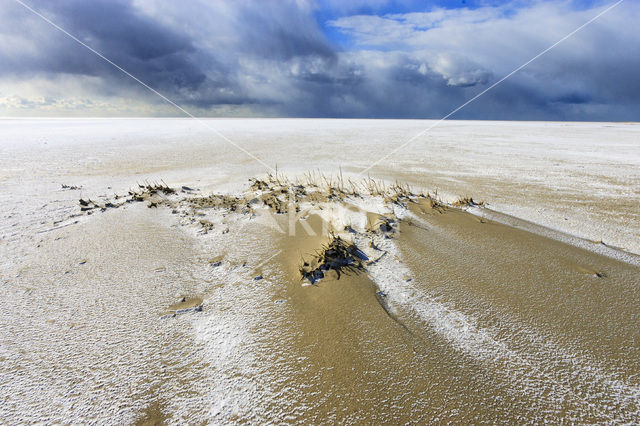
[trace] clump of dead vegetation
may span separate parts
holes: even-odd
[[[364,270],[364,266],[363,262],[368,260],[366,254],[359,249],[355,244],[331,233],[329,242],[322,246],[321,250],[317,251],[312,259],[304,261],[299,269],[302,279],[307,280],[312,284],[316,284],[320,280],[330,271],[334,271],[339,279],[342,273],[356,273]]]
[[[187,187],[181,187],[182,198],[174,197],[178,192],[163,181],[139,183],[135,189],[130,189],[125,196],[114,195],[113,201],[100,203],[87,199],[80,199],[81,211],[89,214],[94,210],[98,209],[103,211],[108,208],[121,206],[125,203],[140,202],[147,202],[148,207],[168,206],[175,210],[180,206],[190,208],[195,215],[196,210],[215,209],[245,214],[253,214],[256,208],[263,206],[278,214],[284,214],[291,211],[300,212],[302,202],[321,208],[323,203],[340,202],[350,198],[380,197],[386,204],[406,207],[410,203],[420,203],[425,208],[442,213],[446,211],[447,205],[440,201],[436,195],[414,192],[409,185],[396,182],[391,185],[382,180],[376,180],[369,177],[359,180],[344,177],[341,171],[337,176],[327,175],[319,171],[311,171],[292,180],[288,177],[278,172],[276,167],[275,173],[270,173],[266,177],[249,179],[249,188],[245,193],[237,196],[222,194],[199,195],[197,190]],[[458,200],[451,205],[456,207],[483,206],[485,202],[477,202],[468,196]],[[390,232],[394,224],[382,223],[381,227],[384,232]]]
[[[101,206],[92,200],[88,198],[86,200],[82,198],[80,200],[79,198],[80,210],[83,212],[88,212]]]
[[[461,197],[452,204],[453,206],[458,207],[467,207],[482,206],[486,205],[484,201],[476,202],[473,198],[469,197]]]
[[[222,194],[210,194],[212,195],[200,197],[191,197],[186,199],[186,202],[193,207],[207,209],[211,208],[220,209],[224,209],[231,212],[237,212],[245,214],[253,212],[253,210],[249,202],[245,198]]]
[[[367,213],[367,224],[361,232],[350,225],[340,225],[341,237],[331,232],[329,241],[310,258],[301,260],[299,270],[302,279],[314,284],[329,274],[339,279],[342,273],[356,273],[377,262],[388,253],[374,244],[374,238],[392,238],[399,228],[400,220],[396,213],[396,207],[408,209],[415,208],[425,213],[444,213],[452,207],[484,206],[484,202],[476,202],[472,197],[464,197],[451,204],[446,204],[439,199],[437,191],[433,194],[413,191],[409,185],[396,182],[392,184],[369,177],[359,180],[345,179],[341,173],[336,176],[328,176],[320,172],[310,172],[293,179],[276,172],[261,178],[252,178],[246,191],[238,195],[218,194],[204,195],[198,190],[183,186],[178,192],[163,181],[139,184],[126,195],[116,195],[111,201],[97,202],[90,199],[80,199],[80,208],[83,214],[119,207],[127,203],[146,202],[148,207],[170,207],[173,214],[181,214],[183,224],[193,224],[202,228],[203,235],[218,228],[220,221],[207,216],[210,209],[220,210],[224,216],[233,213],[253,215],[260,208],[265,208],[276,214],[327,208],[327,204],[344,202],[355,205],[355,200],[373,198],[383,201],[389,211],[383,214]],[[367,255],[354,244],[362,238],[370,243],[370,247],[381,255],[377,259],[369,260]],[[230,232],[228,226],[222,233]]]
[[[443,202],[437,198],[429,196],[425,198],[425,200],[428,204],[430,209],[439,213],[445,213],[447,209],[447,205]]]
[[[268,174],[264,179],[250,178],[250,189],[253,194],[258,194],[258,199],[265,206],[278,213],[285,213],[294,205],[299,212],[298,204],[305,201],[313,205],[328,202],[338,202],[350,198],[363,198],[367,196],[380,197],[387,203],[399,205],[405,205],[415,199],[431,196],[413,192],[408,185],[397,182],[393,185],[389,185],[383,181],[370,178],[355,181],[350,178],[345,179],[341,172],[336,176],[326,175],[319,171],[310,171],[292,181],[276,171],[272,174]]]
[[[129,190],[128,194],[130,198],[126,202],[137,202],[150,201],[150,207],[155,207],[159,203],[151,199],[161,196],[165,196],[175,194],[176,190],[168,186],[164,181],[150,183],[146,182],[143,184],[138,183],[138,188]]]
[[[115,208],[120,206],[108,201],[101,204],[90,199],[89,198],[85,199],[81,198],[79,201],[80,207],[80,211],[87,214],[92,214],[94,210],[105,211],[109,208]]]
[[[205,233],[215,228],[214,224],[199,216],[206,216],[206,211],[212,209],[220,210],[225,214],[236,213],[253,215],[259,207],[263,207],[276,214],[285,214],[311,208],[324,209],[327,203],[339,203],[347,200],[364,199],[368,197],[380,198],[386,205],[407,208],[409,204],[418,204],[422,210],[444,213],[448,207],[435,196],[413,191],[409,185],[396,182],[392,184],[369,177],[362,179],[345,178],[341,172],[337,175],[326,175],[319,171],[311,171],[293,179],[278,172],[276,166],[276,171],[263,177],[249,179],[249,187],[244,193],[236,195],[222,194],[203,195],[197,190],[184,186],[178,190],[171,187],[163,181],[139,183],[135,189],[130,189],[126,195],[115,195],[112,199],[99,202],[88,199],[80,199],[81,213],[90,214],[95,210],[103,211],[109,208],[117,208],[127,203],[146,202],[148,207],[169,207],[175,215],[179,213],[191,223],[199,223]],[[398,219],[392,214],[387,214],[370,223],[367,232],[382,234],[388,237],[397,229]],[[458,205],[483,205],[470,198],[459,199]]]
[[[299,211],[299,203],[306,199],[309,194],[305,185],[298,182],[293,182],[281,175],[276,170],[275,174],[269,174],[266,178],[261,180],[256,178],[250,179],[250,188],[252,191],[251,196],[257,195],[256,201],[269,208],[278,214],[287,213],[290,208],[295,208],[295,211]]]
[[[147,202],[148,207],[157,207],[166,202],[166,196],[175,194],[176,190],[168,186],[164,181],[150,183],[146,182],[143,184],[138,183],[137,188],[129,190],[127,196],[115,195],[113,201],[105,201],[101,203],[92,200],[83,198],[79,199],[80,211],[90,215],[95,210],[105,211],[110,208],[116,208],[120,207],[126,203],[139,202]],[[116,200],[124,200],[119,202]]]

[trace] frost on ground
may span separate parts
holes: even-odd
[[[462,357],[464,367],[481,365],[488,382],[510,382],[512,398],[525,397],[549,419],[559,419],[550,407],[568,408],[573,422],[588,419],[616,422],[637,418],[638,381],[560,335],[521,319],[519,311],[495,310],[496,323],[483,320],[482,301],[464,306],[429,290],[429,279],[419,278],[397,241],[402,225],[445,237],[443,230],[410,211],[416,204],[436,217],[451,206],[436,197],[377,181],[303,174],[308,164],[337,172],[332,144],[348,151],[350,177],[369,164],[390,139],[421,123],[339,123],[323,121],[248,121],[246,133],[237,130],[239,121],[219,122],[271,164],[287,150],[285,169],[299,172],[297,181],[275,175],[246,180],[256,172],[253,167],[239,165],[234,153],[213,145],[208,135],[191,135],[186,143],[183,121],[164,123],[172,129],[165,138],[149,137],[148,121],[122,123],[128,133],[113,133],[112,124],[50,121],[35,127],[33,140],[9,146],[1,151],[0,248],[4,307],[0,316],[0,379],[1,421],[14,422],[84,423],[88,417],[103,422],[130,423],[153,411],[173,422],[296,421],[314,407],[297,405],[309,385],[300,383],[297,369],[306,368],[303,355],[293,361],[285,355],[296,336],[289,335],[292,306],[280,289],[288,278],[273,260],[278,240],[302,223],[325,238],[311,252],[297,260],[303,272],[294,279],[313,292],[342,273],[372,280],[380,307],[416,339],[427,332]],[[494,219],[470,194],[488,201],[488,206],[596,240],[627,249],[636,240],[637,160],[627,139],[636,134],[631,125],[616,125],[613,147],[606,153],[596,140],[609,132],[597,124],[570,124],[569,131],[554,124],[459,123],[449,125],[430,139],[429,146],[402,154],[398,161],[375,170],[375,175],[407,181],[448,194],[464,195],[457,206],[477,214],[480,222]],[[613,280],[586,266],[585,285],[612,286]],[[13,123],[5,134],[16,142],[25,134]],[[307,150],[309,142],[326,144],[324,150]],[[170,184],[146,179],[160,173]],[[566,293],[573,297],[582,289],[571,287]],[[314,218],[321,218],[322,229],[314,228]],[[161,145],[150,151],[147,140]],[[295,136],[300,152],[290,147]],[[493,136],[476,136],[478,129]],[[633,311],[625,304],[620,312]]]

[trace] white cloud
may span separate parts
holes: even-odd
[[[344,16],[329,23],[351,41],[342,48],[329,43],[313,15],[322,6],[309,0],[214,2],[195,0],[186,3],[155,0],[67,0],[59,2],[32,1],[50,17],[90,42],[147,83],[197,114],[316,116],[441,117],[595,15],[600,9],[575,9],[569,1],[516,2],[501,6],[401,14]],[[456,115],[469,118],[634,119],[640,114],[640,43],[635,26],[640,19],[640,4],[627,1]],[[77,114],[82,111],[146,115],[173,113],[166,104],[108,65],[11,2],[0,3],[0,95],[4,99],[1,113],[21,114],[28,110]],[[363,6],[338,2],[328,7],[348,13]],[[102,5],[98,15],[90,5]],[[372,10],[387,4],[381,0]]]

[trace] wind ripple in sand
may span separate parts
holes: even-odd
[[[551,336],[545,336],[509,318],[507,313],[495,313],[503,317],[501,324],[509,324],[508,340],[502,340],[495,337],[499,332],[486,327],[480,327],[473,317],[452,308],[430,296],[423,286],[418,290],[418,282],[398,279],[415,275],[402,263],[400,251],[392,240],[377,237],[374,244],[393,255],[386,256],[367,268],[368,272],[377,285],[386,295],[391,309],[412,312],[424,323],[458,350],[482,363],[495,365],[490,371],[503,376],[509,382],[517,384],[509,389],[513,392],[530,394],[534,396],[544,395],[544,399],[553,406],[561,406],[568,399],[577,410],[573,415],[572,421],[584,421],[582,413],[586,412],[593,418],[618,422],[633,421],[639,414],[640,387],[628,384],[616,374],[605,371],[586,354],[572,353],[568,347],[554,343]],[[407,212],[407,216],[421,224],[431,232],[440,232],[413,213]],[[509,341],[526,341],[524,350],[511,350]]]

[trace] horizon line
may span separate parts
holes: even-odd
[[[408,121],[437,121],[441,119],[437,118],[391,117],[316,117],[312,116],[306,117],[274,116],[198,116],[199,119],[216,120],[283,120],[287,119],[292,120],[385,120]],[[116,119],[130,119],[134,120],[143,119],[166,119],[187,120],[191,117],[181,116],[73,116],[4,116],[0,115],[0,120],[24,120],[35,119],[66,120],[103,119],[107,120]],[[605,120],[601,121],[587,120],[560,120],[524,119],[502,119],[480,118],[467,119],[458,118],[446,120],[449,121],[470,122],[475,121],[498,122],[529,122],[533,123],[537,122],[546,123],[605,123],[628,124],[640,124],[640,121],[619,120]]]

